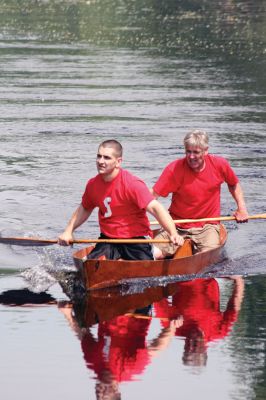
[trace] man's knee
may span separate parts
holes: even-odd
[[[200,252],[205,252],[216,248],[219,247],[220,243],[220,226],[218,225],[206,224],[202,229],[202,230],[196,233],[194,232],[192,236],[192,239],[194,243],[194,251],[195,253]]]

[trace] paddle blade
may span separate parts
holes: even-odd
[[[1,237],[0,235],[0,243],[12,245],[27,246],[47,246],[52,245],[57,243],[57,240],[41,239],[36,238],[32,238],[26,237],[28,238],[18,237]]]

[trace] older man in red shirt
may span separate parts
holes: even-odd
[[[169,210],[170,214],[174,220],[181,219],[196,219],[216,217],[220,215],[220,199],[221,185],[226,182],[229,190],[237,205],[237,209],[234,214],[237,222],[247,222],[248,215],[242,190],[238,178],[227,160],[221,157],[208,154],[208,136],[205,131],[195,130],[186,135],[184,139],[185,157],[171,162],[163,171],[161,175],[151,190],[153,195],[157,198],[160,196],[166,197],[170,194],[172,195],[171,204]],[[218,221],[213,221],[209,223],[197,222],[177,225],[177,232],[185,238],[189,238],[193,241],[194,252],[206,251],[219,246],[220,241],[219,234],[220,226]],[[168,245],[161,245],[156,245],[156,258],[162,258],[173,255],[178,247],[172,244]],[[161,232],[157,238],[167,238],[167,232]]]

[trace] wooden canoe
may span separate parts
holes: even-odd
[[[186,240],[184,244],[177,252],[173,258],[161,260],[136,260],[132,261],[124,260],[109,260],[87,259],[87,255],[92,251],[93,246],[81,249],[73,254],[74,263],[81,274],[82,280],[86,289],[89,290],[117,286],[123,282],[131,279],[142,278],[147,278],[164,276],[185,275],[193,275],[203,271],[207,267],[220,261],[222,250],[227,238],[227,233],[225,227],[221,224],[220,235],[220,246],[212,250],[192,255],[192,248],[190,240]]]

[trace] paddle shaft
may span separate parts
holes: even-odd
[[[15,245],[28,246],[46,246],[55,244],[59,243],[57,239],[46,239],[27,237],[0,237],[0,243]],[[100,243],[134,244],[135,243],[169,243],[170,241],[166,239],[100,239],[91,238],[87,239],[75,239],[70,243],[72,244]],[[219,217],[211,218],[174,220],[175,223],[203,222],[218,221],[227,221],[236,220],[235,216],[225,216],[223,217]],[[266,219],[266,214],[258,214],[256,215],[250,215],[247,219]],[[149,223],[155,225],[159,224],[156,220]]]
[[[196,219],[185,219],[173,220],[175,224],[191,223],[200,222],[222,221],[229,221],[236,220],[235,216],[221,216],[217,217],[208,218]],[[255,215],[252,215],[248,216],[248,219],[252,220],[253,219],[266,219],[266,214],[259,214]],[[150,225],[159,225],[159,222],[157,221],[152,221],[151,220]]]
[[[127,314],[123,314],[126,316],[136,318],[143,319],[147,319],[151,320],[154,319],[158,319],[164,321],[170,322],[172,320],[166,317],[157,317],[145,315],[140,314],[136,313],[125,313]]]
[[[69,243],[72,244],[76,244],[97,243],[130,244],[153,243],[169,243],[170,241],[166,239],[97,239],[93,238],[91,239],[75,239]],[[32,246],[46,246],[56,244],[59,242],[55,239],[45,239],[26,237],[28,238],[18,237],[0,237],[0,243],[4,243],[13,245]]]

